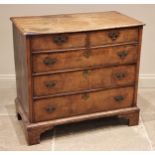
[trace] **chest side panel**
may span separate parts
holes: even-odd
[[[26,41],[25,37],[21,35],[21,34],[15,26],[13,24],[13,32],[14,50],[15,67],[16,75],[16,82],[17,94],[17,98],[21,104],[23,108],[27,115],[29,115],[29,103],[28,86],[28,73],[27,62],[26,45]]]

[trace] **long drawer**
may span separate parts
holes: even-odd
[[[124,87],[126,88],[113,89],[102,91],[88,93],[82,94],[73,95],[58,97],[51,98],[39,100],[34,101],[34,110],[35,116],[34,114],[35,120],[36,122],[41,121],[50,120],[60,118],[68,117],[76,115],[93,113],[94,112],[104,111],[118,109],[132,106],[133,100],[134,88],[132,87]]]
[[[53,94],[58,93],[71,92],[100,88],[109,88],[117,86],[122,86],[134,84],[135,80],[135,69],[136,69],[134,65],[128,65],[126,66],[112,67],[106,68],[102,68],[87,70],[78,71],[74,72],[67,72],[63,73],[40,76],[38,76],[34,77],[34,96],[41,96]]]
[[[110,47],[104,48],[98,48],[86,50],[69,51],[56,53],[40,54],[34,54],[33,57],[33,72],[35,73],[39,73],[60,70],[69,69],[82,68],[89,67],[93,67],[102,65],[103,66],[107,66],[125,64],[133,63],[137,61],[137,45],[127,45],[125,46]]]

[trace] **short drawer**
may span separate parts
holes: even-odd
[[[101,66],[99,65],[106,66],[123,64],[127,64],[136,62],[137,58],[137,50],[138,50],[136,45],[127,45],[125,46],[110,47],[104,48],[99,48],[87,50],[80,50],[74,51],[68,52],[70,51],[64,52],[55,53],[43,54],[34,54],[33,57],[33,72],[36,73],[46,72],[59,70],[70,69],[79,68],[90,67]]]
[[[90,45],[93,46],[97,46],[101,45],[117,43],[130,42],[137,42],[138,40],[138,28],[129,28],[127,29],[118,29],[102,31],[93,32],[89,34],[90,36]]]
[[[134,84],[135,80],[135,67],[134,65],[130,65],[128,66],[121,66],[117,67],[105,68],[86,70],[73,72],[70,72],[55,74],[43,76],[38,76],[34,77],[34,96],[41,96],[53,94],[58,93],[70,92],[86,90],[90,89],[101,88],[106,88],[118,86],[123,86],[129,84]]]
[[[75,34],[62,34],[48,35],[32,36],[31,41],[31,48],[32,52],[38,51],[38,50],[40,51],[49,50],[64,49],[71,48],[84,47],[86,43],[86,34],[84,33],[77,33]]]
[[[41,121],[49,120],[67,117],[78,115],[104,111],[117,109],[124,108],[132,106],[133,100],[134,88],[132,87],[128,87],[124,88],[114,89],[109,90],[94,92],[82,94],[73,95],[44,99],[35,101],[34,106],[34,110],[35,116],[34,114],[35,120],[36,122]]]

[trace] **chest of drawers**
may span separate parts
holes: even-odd
[[[131,18],[117,12],[104,12],[102,13],[93,13],[61,15],[30,17],[12,17],[13,27],[14,50],[16,74],[17,96],[15,100],[16,106],[17,117],[22,120],[23,125],[28,144],[34,144],[39,143],[41,134],[57,125],[70,123],[103,117],[115,116],[124,117],[129,120],[129,125],[137,125],[139,118],[139,109],[136,104],[137,97],[138,79],[142,33],[143,23]]]

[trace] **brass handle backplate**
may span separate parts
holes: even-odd
[[[44,62],[45,65],[49,66],[54,65],[57,61],[57,59],[53,58],[46,57],[43,62]]]
[[[53,42],[60,45],[66,42],[67,42],[68,38],[68,36],[66,35],[56,35],[54,36],[53,37]]]
[[[45,111],[48,113],[53,113],[51,112],[55,111],[56,108],[52,106],[49,106],[45,108]]]
[[[108,36],[112,39],[110,40],[115,41],[118,37],[120,33],[118,32],[120,31],[112,30],[114,31],[110,31],[108,34]]]
[[[119,72],[114,74],[115,78],[118,78],[116,79],[120,80],[124,79],[127,75],[127,73],[123,72]]]
[[[51,89],[52,88],[56,86],[56,82],[50,81],[46,82],[45,81],[45,85],[46,87]]]
[[[115,101],[120,102],[124,100],[124,96],[120,95],[118,96],[116,96],[114,97]]]
[[[83,55],[84,55],[85,58],[89,58],[91,54],[90,51],[84,51]]]
[[[91,71],[89,70],[84,70],[83,73],[84,76],[86,77],[90,75],[91,73]]]
[[[81,98],[84,100],[86,100],[90,97],[88,93],[84,93],[86,94],[82,94]]]
[[[124,58],[128,55],[128,51],[120,51],[122,52],[118,52],[117,54],[120,58]]]

